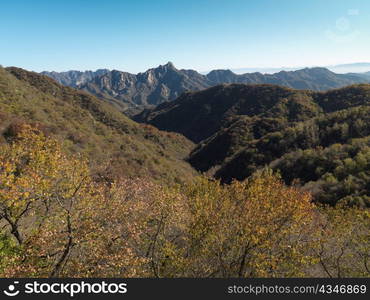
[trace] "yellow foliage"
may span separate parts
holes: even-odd
[[[264,171],[243,182],[234,182],[227,186],[200,176],[191,184],[168,187],[153,183],[149,180],[120,178],[107,182],[90,174],[87,160],[78,155],[67,156],[56,141],[46,137],[40,132],[26,125],[13,143],[0,147],[0,221],[2,228],[0,239],[0,276],[6,277],[278,277],[323,276],[339,277],[354,276],[369,276],[367,259],[369,252],[369,211],[352,208],[320,208],[312,204],[310,195],[302,190],[284,185],[280,179],[269,171]]]

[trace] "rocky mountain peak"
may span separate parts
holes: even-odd
[[[170,68],[171,69],[176,69],[173,63],[169,61],[170,62],[168,62],[164,65],[162,66],[168,69]]]
[[[141,108],[150,107],[165,102],[174,100],[179,96],[186,91],[198,91],[219,84],[237,83],[254,84],[274,84],[299,89],[323,91],[334,88],[337,88],[356,83],[365,83],[370,81],[369,75],[363,74],[336,74],[324,68],[310,68],[294,71],[288,71],[271,74],[251,73],[237,74],[227,69],[222,69],[211,71],[207,75],[203,75],[193,70],[189,70],[177,69],[171,61],[141,73],[135,74],[119,71],[98,70],[94,72],[87,72],[77,73],[73,72],[59,73],[44,72],[44,74],[56,79],[60,83],[81,89],[96,95],[102,98],[106,98],[125,103],[130,107],[137,109],[138,104]]]

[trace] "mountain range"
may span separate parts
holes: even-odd
[[[234,83],[217,85],[200,91],[184,92],[176,99],[145,110],[134,118],[136,122],[108,103],[86,92],[62,85],[47,76],[13,67],[0,68],[0,276],[5,277],[47,277],[64,278],[69,276],[92,277],[198,278],[285,277],[368,277],[370,182],[370,84],[354,85],[325,92],[293,89],[275,85]]]
[[[71,71],[59,73],[55,72],[41,72],[62,84],[83,90],[112,103],[119,109],[132,115],[138,113],[144,108],[153,107],[162,103],[174,100],[186,91],[197,91],[223,83],[268,84],[274,84],[297,89],[307,89],[319,91],[342,87],[353,84],[370,82],[369,74],[337,74],[324,68],[309,68],[293,71],[283,71],[273,74],[252,73],[236,74],[229,70],[214,70],[205,75],[193,70],[179,70],[170,62],[155,68],[150,69],[143,73],[133,74],[116,70],[111,71],[104,69],[93,72],[89,71],[82,72],[76,71]]]
[[[63,72],[57,72],[53,71],[49,72],[45,71],[41,74],[46,75],[54,79],[63,85],[73,87],[78,87],[78,86],[90,81],[94,79],[95,77],[103,75],[111,71],[107,69],[99,69],[95,71],[78,71],[74,70]]]
[[[363,62],[361,63],[351,63],[335,65],[331,65],[323,66],[324,68],[328,69],[333,72],[338,73],[346,74],[347,73],[364,73],[370,71],[370,63]],[[305,67],[279,67],[281,68],[273,67],[260,67],[258,68],[244,68],[230,69],[235,73],[240,74],[257,72],[273,74],[282,71],[294,71],[299,70]]]
[[[148,177],[163,183],[168,182],[177,183],[194,178],[201,173],[224,183],[230,183],[234,180],[245,180],[267,167],[280,174],[286,184],[298,186],[310,192],[315,201],[332,205],[339,203],[369,207],[370,203],[370,104],[370,84],[356,84],[327,91],[317,91],[306,89],[295,89],[281,85],[242,83],[247,80],[284,80],[288,83],[303,84],[293,78],[309,79],[311,85],[319,84],[328,87],[332,84],[342,84],[364,80],[369,74],[357,74],[337,75],[325,69],[305,69],[293,72],[283,72],[263,77],[259,74],[237,75],[229,71],[213,71],[205,76],[190,70],[177,70],[171,63],[137,75],[116,71],[105,71],[93,78],[94,82],[106,81],[108,88],[112,82],[129,84],[133,82],[126,100],[104,94],[100,99],[90,93],[61,85],[47,76],[17,68],[0,68],[0,127],[3,141],[8,140],[17,129],[18,124],[24,122],[34,124],[63,142],[68,151],[84,153],[92,160],[92,171],[105,177],[130,176]],[[130,97],[146,108],[130,119],[117,109],[122,102],[130,105]],[[78,87],[95,86],[87,79],[93,73],[75,73],[75,78],[85,82]],[[147,99],[153,99],[153,104],[148,108]],[[163,86],[172,87],[165,94]],[[113,85],[106,93],[119,88]],[[191,90],[190,86],[197,86],[198,91]],[[204,88],[204,82],[212,86]],[[101,99],[111,102],[113,106]]]

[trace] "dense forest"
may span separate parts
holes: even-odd
[[[317,189],[323,185],[323,190],[318,193],[317,201],[333,204],[341,200],[350,200],[354,204],[354,199],[358,199],[361,205],[370,206],[369,199],[370,160],[368,142],[370,134],[370,125],[368,121],[370,117],[370,107],[358,107],[330,114],[323,117],[318,117],[308,121],[299,123],[293,127],[267,134],[259,139],[255,139],[250,142],[221,168],[217,171],[215,176],[221,178],[229,183],[233,178],[242,179],[251,175],[258,167],[270,164],[275,170],[279,170],[287,183],[291,183],[295,179],[299,179],[303,183],[310,183],[305,186]],[[328,183],[331,187],[329,191]]]
[[[261,168],[269,167],[279,173],[287,184],[296,184],[311,192],[317,202],[333,205],[338,202],[369,207],[370,188],[369,184],[370,172],[370,161],[367,141],[370,136],[370,85],[356,85],[326,92],[301,91],[270,85],[250,85],[231,84],[217,86],[200,92],[186,93],[173,102],[160,105],[154,109],[145,111],[135,117],[136,120],[154,125],[160,129],[179,132],[198,144],[187,159],[194,168],[225,183],[230,183],[233,179],[244,180]]]

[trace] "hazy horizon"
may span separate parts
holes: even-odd
[[[222,68],[212,69],[215,70],[229,70],[237,74],[250,73],[255,72],[259,72],[267,74],[271,74],[282,71],[291,71],[300,70],[306,68],[326,68],[336,73],[350,73],[352,72],[357,73],[366,72],[370,71],[370,62],[356,62],[352,63],[347,63],[335,65],[325,66],[321,65],[301,66],[296,66],[268,67],[247,67],[235,68],[235,69],[226,67]],[[115,68],[107,68],[105,67],[89,69],[67,69],[58,71],[56,70],[44,70],[40,71],[30,70],[36,72],[56,72],[61,73],[71,71],[78,71],[82,72],[89,71],[96,71],[100,69],[104,69],[115,70],[126,72],[134,74],[142,73],[150,69],[155,68],[168,63],[172,63],[177,69],[185,69],[180,67],[175,63],[170,61],[151,67],[149,67],[136,73],[121,69]],[[207,74],[213,70],[197,70],[193,68],[188,68],[196,71],[202,74]],[[4,67],[23,67],[21,66],[9,65],[5,66]]]

